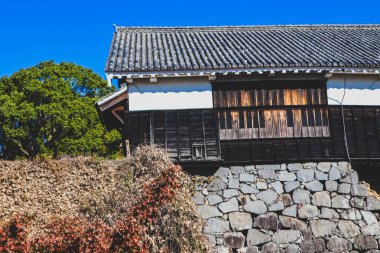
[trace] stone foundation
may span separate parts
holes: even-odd
[[[350,164],[345,162],[333,163],[319,163],[289,164],[222,167],[218,169],[209,183],[197,185],[193,200],[197,205],[197,212],[205,221],[204,233],[215,252],[261,253],[300,252],[379,252],[380,236],[380,198],[376,193],[371,191],[368,184],[359,182],[358,173],[352,170]]]

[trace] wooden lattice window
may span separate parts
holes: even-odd
[[[327,105],[326,84],[319,81],[286,81],[281,82],[268,82],[236,84],[214,84],[213,97],[214,108],[219,108],[219,119],[220,135],[221,139],[277,138],[300,137],[325,137],[329,136],[328,110],[323,105]]]

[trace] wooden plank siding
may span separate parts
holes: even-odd
[[[166,150],[170,157],[178,161],[191,161],[204,160],[213,161],[221,159],[218,134],[216,122],[215,111],[212,109],[207,109],[201,110],[195,109],[193,110],[174,110],[134,112],[126,112],[126,116],[128,120],[129,124],[127,132],[127,137],[130,141],[132,148],[133,148],[145,142],[158,145]]]
[[[298,136],[294,138],[269,138],[222,140],[220,141],[222,156],[225,163],[262,163],[285,162],[322,161],[334,161],[347,160],[348,158],[344,138],[344,132],[341,106],[320,106],[327,110],[329,122],[330,134],[328,137],[321,137],[315,138]],[[353,162],[380,162],[380,106],[344,106],[343,110],[349,156]]]
[[[250,84],[239,84],[235,85],[215,84],[213,88],[213,98],[214,108],[220,108],[226,110],[219,110],[218,117],[220,129],[220,140],[267,138],[316,137],[329,137],[329,133],[328,110],[323,108],[315,108],[301,109],[301,106],[327,105],[326,85],[322,82],[301,82],[295,81],[291,84],[280,82],[259,83],[254,85]]]

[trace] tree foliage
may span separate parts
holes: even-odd
[[[105,80],[91,70],[71,63],[63,63],[57,64],[49,60],[27,69],[23,69],[7,77],[0,77],[0,158],[7,159],[26,158],[30,159],[40,156],[57,157],[63,154],[78,155],[85,155],[116,156],[120,151],[120,135],[118,131],[106,131],[100,121],[94,104],[96,100],[114,90],[106,85]]]

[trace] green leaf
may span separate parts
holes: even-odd
[[[50,156],[57,157],[64,154],[75,155],[95,155],[107,157],[116,157],[121,155],[120,145],[121,141],[121,134],[115,130],[108,132],[100,121],[94,104],[97,99],[113,91],[113,87],[108,87],[106,81],[91,70],[71,63],[63,63],[57,64],[52,61],[47,61],[27,69],[23,69],[7,77],[0,77],[0,158],[5,159],[27,158],[31,159],[39,156],[43,157]]]

